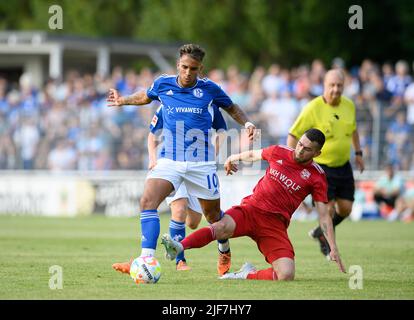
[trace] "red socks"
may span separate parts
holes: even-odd
[[[208,226],[200,229],[192,233],[182,240],[181,243],[183,246],[184,250],[192,248],[200,248],[205,246],[216,239],[214,228],[212,226]],[[247,279],[256,280],[278,280],[277,275],[274,271],[272,267],[262,270],[257,271],[253,273],[248,274]]]
[[[275,273],[272,267],[267,269],[256,271],[258,272],[248,274],[247,279],[256,280],[277,280],[277,276],[276,271]]]
[[[211,242],[216,239],[215,234],[214,228],[212,226],[208,226],[200,229],[192,233],[182,240],[181,242],[182,246],[183,244],[184,250],[192,248],[199,248],[203,247]]]

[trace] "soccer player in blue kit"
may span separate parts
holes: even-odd
[[[203,213],[198,198],[188,193],[184,183],[183,182],[173,196],[166,197],[166,203],[170,206],[171,212],[171,219],[169,225],[169,229],[171,237],[178,241],[185,238],[186,234],[186,225],[191,229],[196,229],[200,224]],[[150,126],[150,132],[148,135],[148,149],[149,159],[148,170],[154,168],[160,155],[165,152],[165,147],[162,143],[163,131],[163,106],[161,105],[157,110],[152,119]],[[216,132],[211,141],[215,141],[215,154],[218,155],[219,149],[226,136],[227,125],[219,109],[214,105],[212,105],[213,109],[212,115],[212,128]],[[183,252],[176,256],[176,271],[183,271],[192,269],[188,264]]]
[[[107,98],[108,106],[137,105],[149,104],[153,100],[161,101],[164,109],[163,115],[164,137],[165,151],[154,168],[148,173],[140,203],[141,211],[141,256],[154,256],[160,231],[160,223],[157,209],[164,199],[178,190],[183,181],[189,194],[198,198],[207,221],[213,223],[221,219],[219,184],[214,157],[214,149],[209,138],[212,125],[212,104],[223,109],[237,122],[248,130],[249,140],[253,140],[256,134],[256,128],[249,120],[244,111],[230,99],[226,93],[214,82],[206,78],[198,78],[203,67],[202,63],[205,52],[200,46],[193,44],[185,44],[179,50],[179,58],[177,62],[178,76],[163,75],[157,78],[148,90],[140,91],[130,96],[121,97],[115,89],[111,89]],[[229,244],[228,240],[223,240],[219,247],[219,259],[217,267],[219,275],[223,275],[230,269],[231,257]],[[129,263],[119,263],[113,265],[114,269],[122,272],[129,273]]]

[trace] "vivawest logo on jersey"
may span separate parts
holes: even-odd
[[[193,107],[184,106],[180,106],[172,107],[168,105],[166,109],[168,115],[169,114],[173,114],[174,112],[179,113],[185,113],[202,114],[203,112],[203,108]]]

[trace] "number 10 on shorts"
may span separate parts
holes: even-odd
[[[216,173],[211,174],[213,175],[207,175],[207,179],[208,189],[211,190],[212,188],[212,186],[217,190],[219,184],[218,179],[218,177]]]

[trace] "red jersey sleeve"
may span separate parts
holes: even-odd
[[[326,203],[328,202],[327,191],[328,186],[326,176],[324,173],[319,173],[313,184],[312,197],[314,202],[321,202]]]
[[[267,161],[269,162],[272,157],[276,151],[276,150],[278,147],[277,145],[273,145],[266,148],[262,149],[262,159]]]

